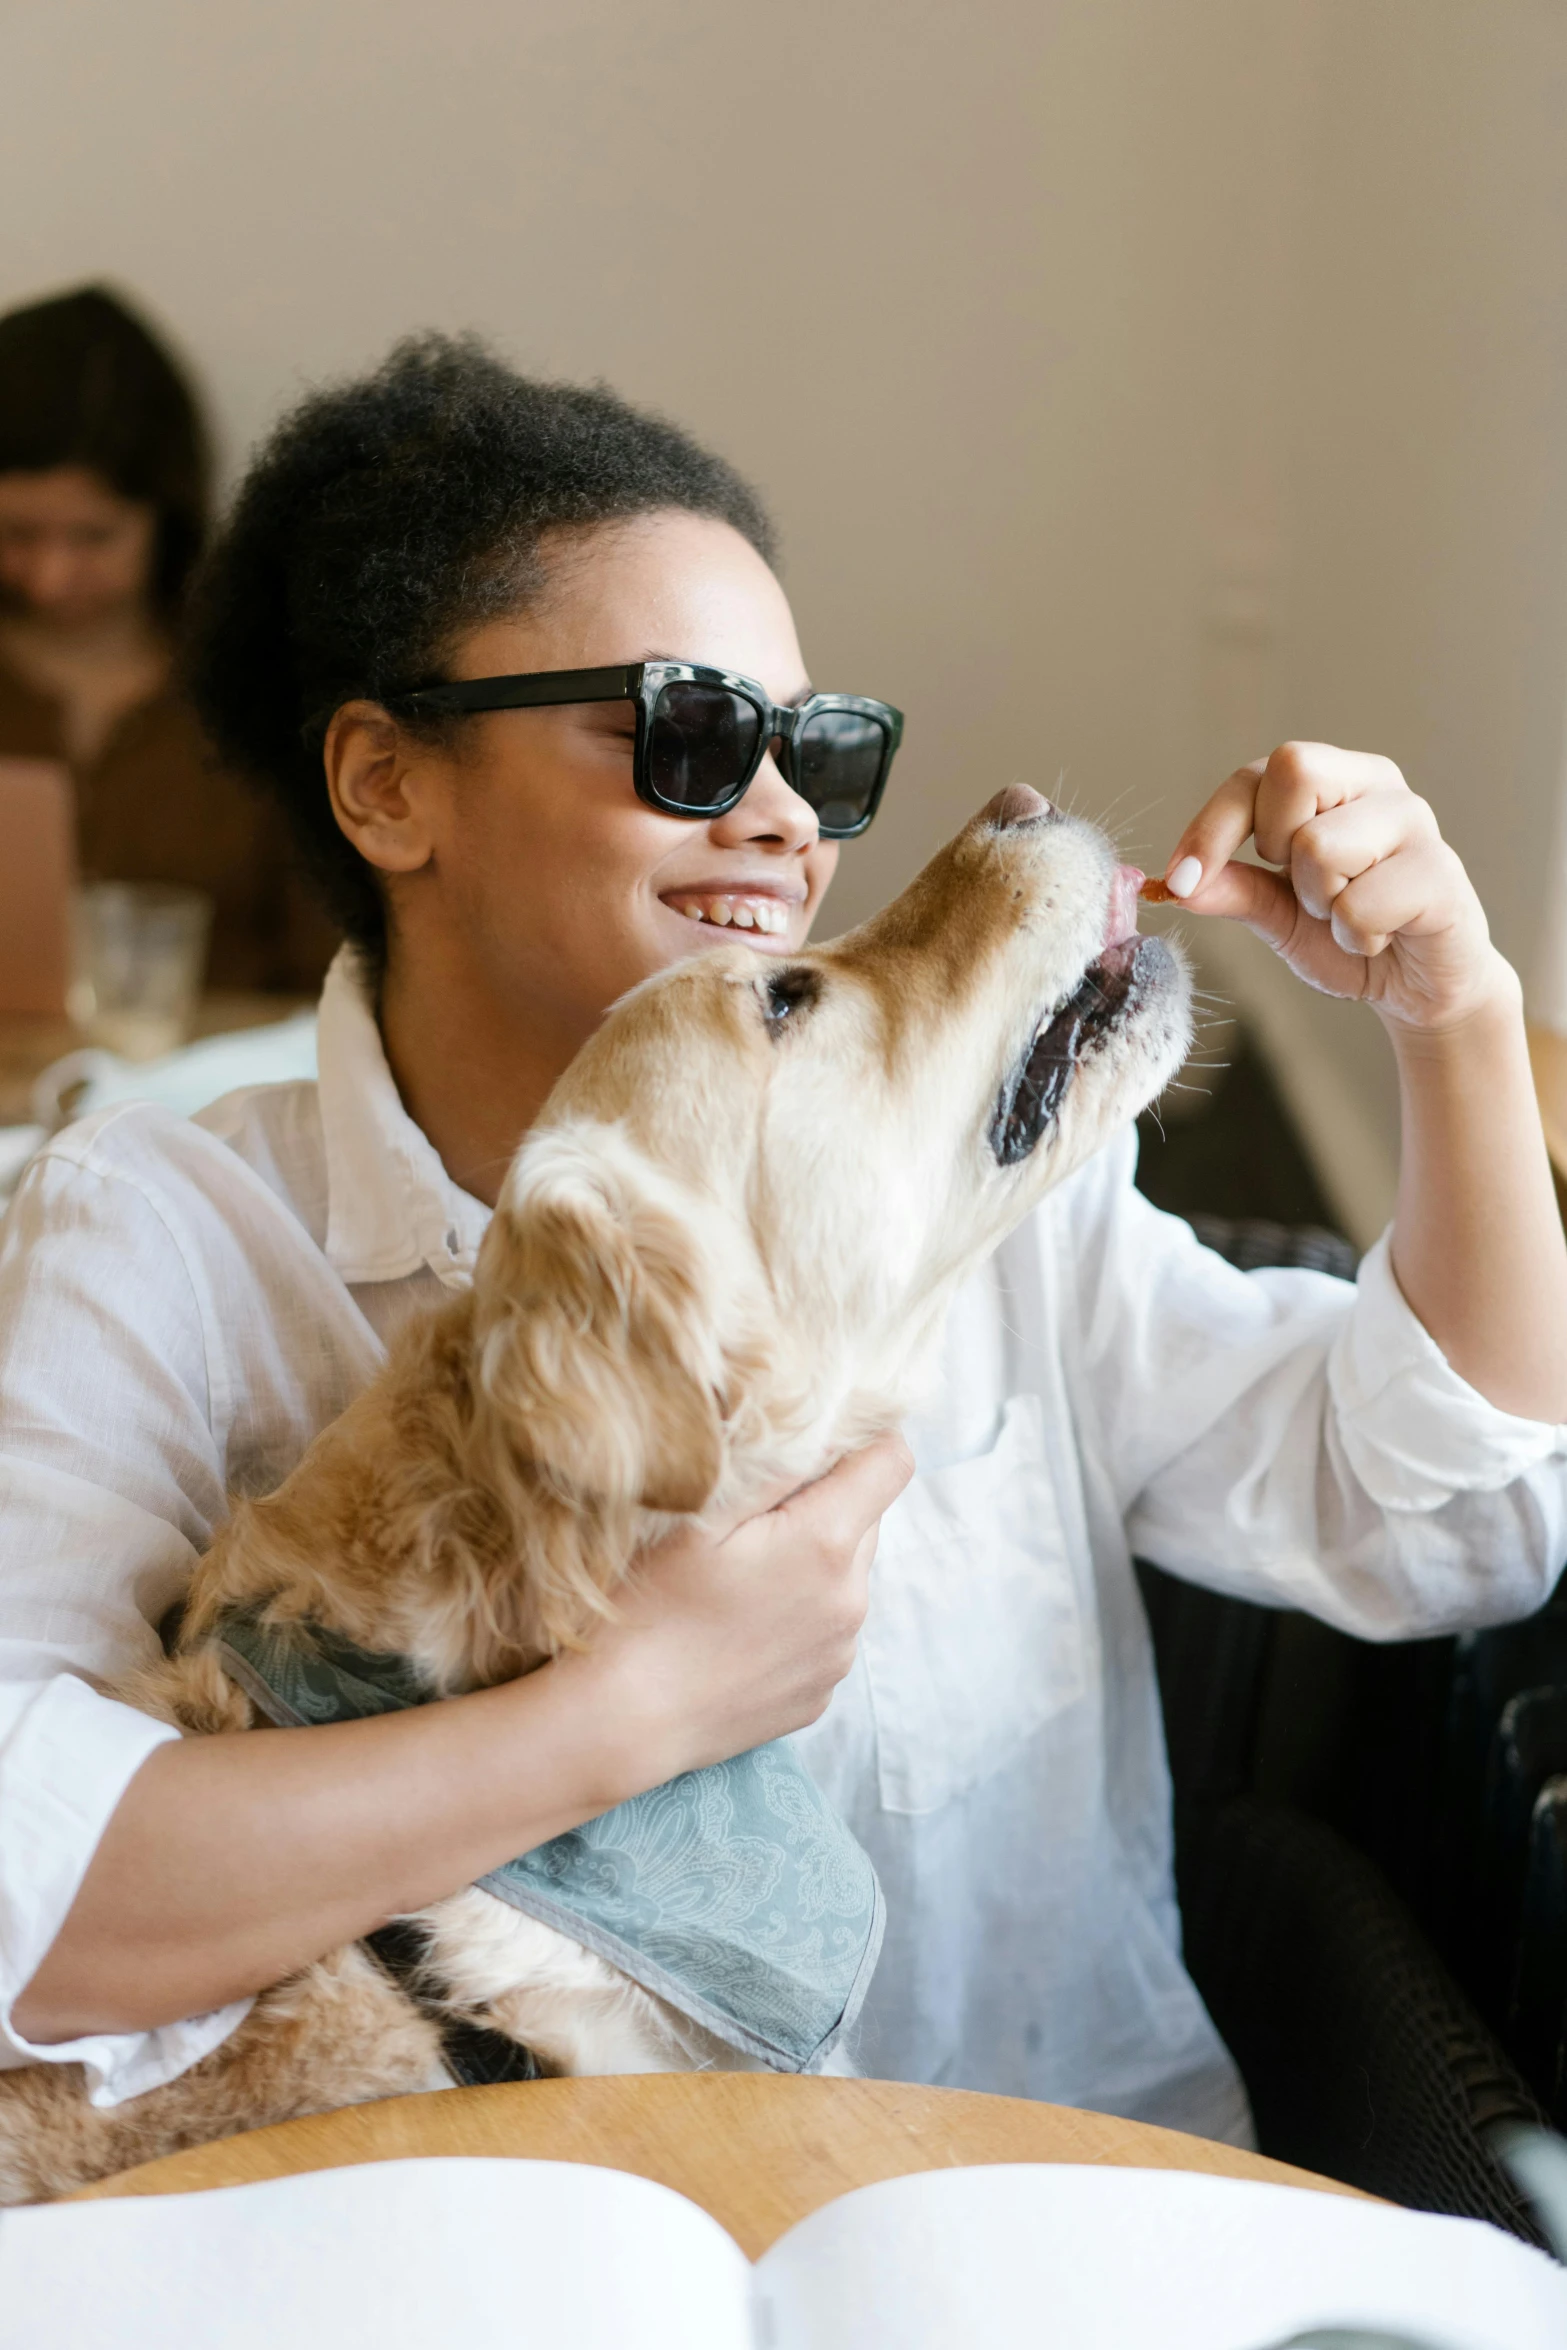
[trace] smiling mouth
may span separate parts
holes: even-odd
[[[793,908],[777,898],[744,892],[702,893],[672,892],[661,901],[677,913],[694,922],[717,927],[728,927],[774,937],[788,936]]]
[[[1057,1114],[1076,1071],[1115,1025],[1126,1009],[1140,978],[1151,976],[1150,967],[1166,953],[1160,941],[1133,935],[1110,947],[1088,967],[1076,991],[1055,1010],[1000,1090],[987,1138],[996,1163],[1005,1168],[1021,1164],[1033,1151],[1047,1126]]]

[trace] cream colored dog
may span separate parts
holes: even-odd
[[[197,1572],[176,1654],[118,1694],[198,1735],[252,1726],[252,1701],[219,1662],[213,1631],[226,1610],[264,1603],[269,1621],[323,1624],[363,1648],[401,1653],[444,1695],[509,1680],[592,1632],[639,1551],[685,1513],[742,1512],[900,1421],[919,1389],[955,1289],[1019,1219],[1166,1083],[1188,1049],[1188,981],[1174,954],[1135,935],[1135,885],[1099,833],[1016,786],[988,805],[887,910],[841,941],[782,960],[732,946],[700,952],[623,1000],[564,1076],[509,1172],[470,1290],[404,1331],[381,1374],[268,1499],[243,1502]],[[77,2066],[0,2073],[0,2200],[46,2196],[174,2148],[305,2112],[441,2083],[439,2025],[357,1946],[327,1956],[261,1997],[230,2039],[179,2079],[108,2111],[89,2106]],[[580,1945],[471,1888],[421,1916],[450,2008],[523,2043],[553,2072],[677,2069],[736,2057]]]

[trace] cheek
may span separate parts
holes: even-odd
[[[463,902],[462,919],[572,959],[614,963],[614,993],[644,975],[645,954],[631,943],[651,878],[669,855],[671,820],[594,788],[594,778],[571,774],[519,776],[469,771],[453,778],[445,861]],[[636,967],[619,968],[629,951]]]
[[[138,597],[151,586],[157,551],[156,523],[150,518],[115,537],[109,545],[92,550],[82,565],[84,580],[101,596]]]
[[[97,568],[98,582],[106,593],[129,596],[141,594],[150,584],[153,568],[153,551],[151,543],[116,550],[113,554],[100,560]]]

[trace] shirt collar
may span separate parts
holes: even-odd
[[[346,945],[336,955],[325,980],[318,1021],[318,1094],[323,1131],[327,1182],[326,1256],[345,1283],[395,1280],[427,1267],[449,1287],[469,1281],[491,1210],[452,1180],[430,1141],[406,1112],[387,1062],[363,966],[357,951]]]

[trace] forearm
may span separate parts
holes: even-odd
[[[98,2031],[148,2030],[253,1993],[397,1914],[414,1911],[631,1794],[622,1742],[606,1724],[598,1686],[570,1660],[513,1685],[415,1711],[326,1727],[185,1740],[157,1748],[132,1780],[106,1831],[59,1935],[13,2011],[17,2031],[40,2046]]]
[[[1476,1011],[1450,1028],[1426,1031],[1388,1023],[1399,1068],[1403,1130],[1400,1180],[1392,1244],[1393,1267],[1407,1302],[1458,1373],[1499,1409],[1547,1422],[1567,1421],[1567,1253],[1535,1099],[1516,977],[1498,958],[1496,985]]]
[[[64,1924],[12,2013],[19,2034],[40,2046],[96,2032],[149,2030],[257,1991],[395,1915],[414,1911],[650,1786],[780,1737],[816,1719],[853,1660],[879,1517],[913,1472],[906,1445],[884,1437],[771,1510],[721,1534],[689,1521],[659,1544],[588,1652],[569,1654],[517,1683],[404,1713],[325,1727],[186,1740],[154,1749],[116,1807]]]

